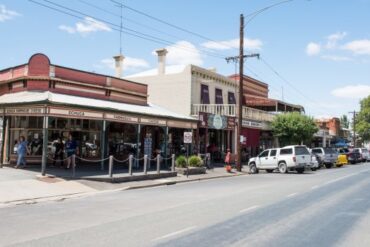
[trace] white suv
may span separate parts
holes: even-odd
[[[259,154],[256,158],[251,158],[248,164],[250,169],[250,173],[258,173],[258,170],[264,169],[268,172],[272,172],[274,169],[278,169],[280,173],[286,173],[290,170],[295,170],[299,173],[303,173],[305,170],[305,168],[311,168],[312,164],[311,155],[308,150],[306,146],[287,146],[282,148],[276,149],[268,149]]]

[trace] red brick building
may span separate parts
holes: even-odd
[[[122,159],[129,154],[134,154],[139,158],[146,154],[151,157],[160,152],[166,156],[177,152],[181,148],[183,132],[187,130],[197,129],[197,120],[171,112],[167,110],[153,105],[147,102],[147,85],[109,76],[79,70],[51,64],[49,58],[42,54],[35,54],[29,59],[28,63],[0,71],[0,111],[3,121],[3,140],[1,148],[1,163],[14,162],[16,155],[12,149],[20,136],[25,136],[28,141],[31,152],[27,157],[28,162],[43,163],[43,174],[49,157],[53,151],[53,144],[57,138],[65,139],[71,133],[78,143],[78,147],[81,158],[96,159],[104,159],[110,154]]]

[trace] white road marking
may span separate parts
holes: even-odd
[[[151,241],[156,241],[164,239],[180,234],[191,230],[197,227],[198,226],[190,226],[192,227],[188,227],[178,231],[171,233],[165,235],[154,239]]]
[[[293,197],[297,195],[299,193],[293,193],[286,196],[287,197],[290,198],[288,197]]]
[[[320,187],[321,186],[316,185],[314,186],[312,186],[311,189],[314,190]]]
[[[244,213],[255,209],[261,207],[257,205],[256,205],[248,208],[246,208],[244,209],[239,211],[240,213]]]

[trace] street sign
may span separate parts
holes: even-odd
[[[192,132],[184,132],[184,143],[190,144],[191,142],[192,144]]]

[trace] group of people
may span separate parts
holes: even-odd
[[[55,151],[53,157],[53,165],[54,167],[58,161],[60,163],[60,167],[64,167],[64,154],[66,154],[67,165],[64,169],[70,169],[71,165],[75,165],[72,157],[77,151],[77,144],[70,133],[67,140],[64,145],[64,143],[61,137],[58,137],[57,141],[53,143],[53,146]],[[20,136],[19,140],[20,141],[16,143],[15,150],[17,154],[17,162],[15,168],[22,168],[26,167],[27,163],[26,159],[26,155],[31,153],[31,151],[27,141],[24,136]]]

